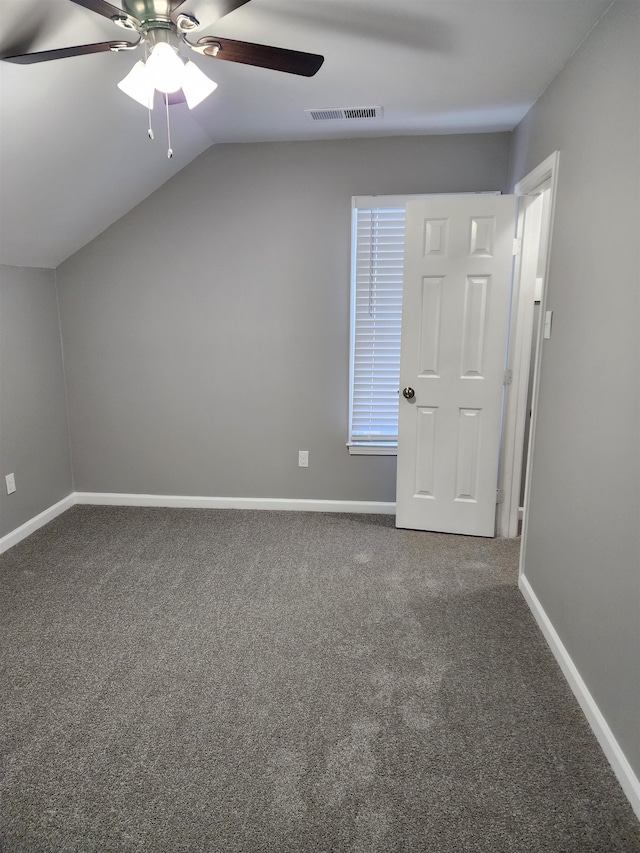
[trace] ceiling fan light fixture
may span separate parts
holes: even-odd
[[[211,94],[217,87],[217,83],[208,78],[195,63],[190,60],[184,66],[182,81],[182,90],[189,108],[192,109],[200,103]]]
[[[133,67],[127,76],[117,84],[119,89],[145,107],[152,110],[155,90],[144,62],[139,60]]]
[[[184,64],[173,48],[166,42],[159,42],[154,46],[146,63],[147,74],[154,87],[165,94],[173,93],[181,89],[184,72]]]

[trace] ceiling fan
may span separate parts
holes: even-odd
[[[117,52],[134,50],[141,45],[145,48],[146,62],[139,61],[118,85],[121,90],[151,110],[155,91],[161,91],[165,106],[186,101],[191,110],[217,87],[195,64],[189,61],[185,64],[177,53],[181,44],[203,56],[308,77],[314,76],[323,63],[324,57],[316,54],[218,37],[205,36],[195,41],[191,37],[201,26],[200,22],[185,10],[189,0],[122,0],[122,9],[102,0],[69,0],[74,3],[111,20],[116,25],[138,36],[135,41],[110,41],[39,51],[0,56],[0,60],[20,64],[31,64],[101,52]],[[251,0],[207,0],[208,25],[244,5]],[[149,124],[149,138],[154,137]]]

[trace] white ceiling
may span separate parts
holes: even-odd
[[[191,0],[183,7],[206,25],[197,33],[285,47],[325,55],[325,63],[315,77],[307,78],[190,55],[219,85],[218,90],[191,113],[184,104],[170,107],[173,159],[167,160],[163,111],[154,109],[155,141],[148,141],[146,110],[115,87],[140,56],[138,52],[96,54],[25,66],[0,62],[0,263],[54,268],[150,194],[203,151],[214,143],[511,130],[517,125],[610,4],[612,0],[253,0],[216,23],[207,22],[208,0]],[[65,0],[0,0],[0,51],[5,51],[21,33],[20,20],[27,31],[42,25],[31,51],[126,38],[127,34],[105,18]],[[311,122],[304,109],[379,105],[384,107],[383,119]]]

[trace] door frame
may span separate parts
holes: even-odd
[[[521,198],[518,210],[516,238],[521,243],[514,272],[514,301],[510,321],[508,365],[512,372],[512,384],[508,386],[504,411],[503,440],[501,463],[501,485],[504,495],[504,501],[498,504],[496,523],[498,537],[517,538],[520,518],[520,500],[524,455],[524,439],[528,416],[527,401],[531,363],[531,350],[536,280],[540,265],[544,269],[540,306],[542,320],[547,309],[547,287],[559,165],[559,151],[555,151],[515,185],[515,194]],[[528,448],[525,470],[529,473],[534,451],[536,419],[539,389],[544,321],[539,326],[533,376],[533,391]],[[523,554],[526,539],[530,484],[530,477],[526,475],[521,550]],[[547,191],[549,203],[543,216],[541,197]]]

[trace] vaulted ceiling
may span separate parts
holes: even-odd
[[[199,56],[190,56],[218,85],[217,91],[191,112],[184,103],[170,107],[173,159],[168,159],[163,108],[154,109],[155,140],[147,137],[148,112],[116,87],[140,56],[131,52],[94,54],[29,65],[0,62],[0,262],[12,265],[54,267],[135,206],[207,148],[217,143],[513,130],[609,6],[612,0],[252,0],[219,20],[211,21],[212,0],[188,0],[183,7],[203,24],[198,33],[323,54],[326,62],[311,79]],[[0,0],[0,54],[5,55],[24,43],[32,51],[127,38],[109,19],[66,0]],[[305,109],[382,106],[381,118],[311,121]]]

